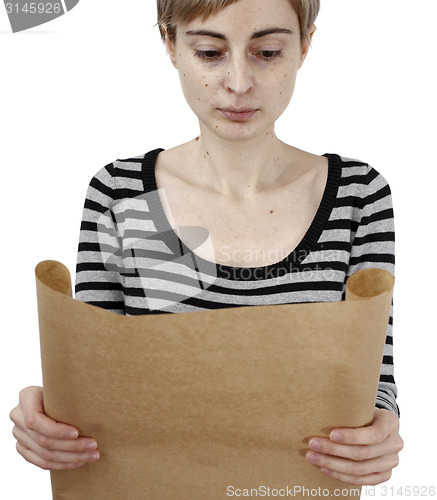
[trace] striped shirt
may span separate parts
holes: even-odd
[[[115,161],[102,168],[91,180],[86,197],[81,225],[76,272],[75,299],[125,315],[177,313],[239,306],[336,301],[344,300],[346,279],[357,270],[372,267],[382,268],[394,274],[394,222],[390,188],[383,176],[366,163],[326,153],[329,163],[327,182],[319,208],[307,232],[292,253],[279,262],[261,267],[233,267],[208,261],[195,253],[195,248],[188,248],[172,228],[164,212],[155,180],[155,161],[162,149],[156,149],[144,155]],[[397,391],[393,373],[392,312],[391,308],[375,406],[400,414],[396,401]],[[188,227],[192,241],[208,245],[208,231],[199,227]]]

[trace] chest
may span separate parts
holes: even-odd
[[[288,187],[250,201],[236,203],[210,193],[206,195],[195,189],[191,190],[185,186],[182,197],[179,190],[172,189],[168,183],[166,188],[160,191],[161,203],[168,221],[185,245],[197,255],[209,261],[234,267],[257,267],[269,265],[281,261],[295,249],[312,223],[320,203],[323,189],[295,189]]]

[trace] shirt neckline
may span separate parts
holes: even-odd
[[[170,248],[178,248],[178,251],[195,256],[195,260],[207,266],[216,266],[217,277],[238,280],[256,279],[257,276],[277,275],[283,268],[288,271],[299,270],[301,263],[315,248],[320,237],[331,215],[336,199],[341,176],[341,156],[327,153],[322,155],[328,159],[328,175],[323,195],[318,209],[306,233],[292,252],[281,261],[264,266],[252,267],[235,267],[211,262],[202,258],[185,245],[172,228],[166,216],[159,198],[155,174],[156,159],[163,148],[158,148],[145,154],[142,163],[142,179],[145,193],[156,192],[155,196],[151,197],[150,208],[156,228],[166,242]]]

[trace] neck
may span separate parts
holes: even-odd
[[[258,137],[242,141],[227,141],[201,128],[201,134],[198,140],[194,143],[197,158],[201,158],[202,183],[209,185],[216,191],[235,200],[252,199],[262,191],[272,187],[284,169],[286,145],[277,138],[273,130],[264,134],[262,138]]]

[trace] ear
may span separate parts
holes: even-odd
[[[175,55],[175,43],[171,41],[168,35],[168,30],[166,24],[162,24],[160,25],[165,34],[165,43],[167,51],[170,57],[172,63],[175,68],[177,68],[176,60]]]
[[[302,48],[301,61],[300,59],[299,69],[300,69],[304,62],[308,53],[309,49],[311,45],[312,38],[317,28],[314,24],[310,27],[308,35],[308,40],[304,42]]]

